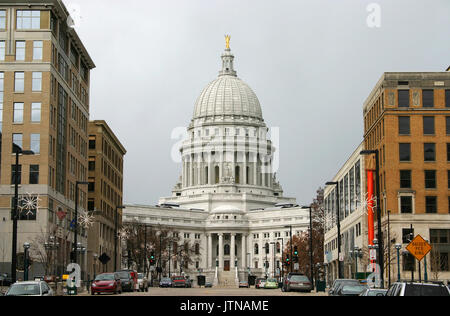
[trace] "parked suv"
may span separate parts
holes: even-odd
[[[186,280],[184,276],[174,276],[172,277],[173,287],[183,287],[183,288],[187,287],[187,285]]]
[[[308,277],[305,275],[301,273],[294,273],[290,272],[286,277],[283,282],[283,284],[281,290],[284,292],[288,292],[294,290],[296,290],[306,292],[311,292],[312,290],[312,284]]]
[[[407,282],[397,282],[392,284],[385,296],[450,296],[450,292],[449,288],[442,283],[429,283]]]

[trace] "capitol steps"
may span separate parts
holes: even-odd
[[[231,271],[222,271],[224,272],[219,272],[219,286],[225,288],[234,288],[238,287],[238,283],[236,281],[236,277],[235,272]]]

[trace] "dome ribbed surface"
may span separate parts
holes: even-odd
[[[209,84],[203,91],[197,101],[194,112],[194,119],[199,118],[228,115],[252,117],[263,120],[261,108],[259,101],[256,95],[248,85],[237,77],[228,75],[223,75]]]

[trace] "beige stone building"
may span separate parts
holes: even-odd
[[[57,0],[19,2],[5,0],[0,3],[0,106],[1,136],[0,205],[0,272],[10,273],[12,227],[11,212],[14,189],[14,169],[15,157],[12,153],[13,142],[25,150],[33,150],[34,156],[20,156],[18,175],[20,179],[19,195],[30,194],[39,198],[38,208],[28,212],[21,212],[18,224],[18,252],[23,252],[22,244],[29,241],[32,245],[31,252],[35,262],[29,276],[56,273],[61,274],[65,265],[71,260],[69,256],[74,235],[70,225],[74,217],[76,181],[88,181],[88,135],[90,71],[95,65],[74,29],[68,26],[68,12],[62,2]],[[79,211],[81,215],[87,208],[87,185],[79,185]],[[59,245],[58,250],[46,251],[42,244],[54,235]],[[80,226],[78,241],[87,246],[87,231]],[[78,261],[82,267],[84,276],[86,261],[85,253],[80,255]]]
[[[110,128],[105,121],[92,121],[88,123],[89,141],[89,167],[88,182],[89,180],[88,207],[89,211],[95,216],[95,224],[89,229],[88,240],[88,269],[90,277],[94,275],[94,264],[95,266],[95,273],[102,272],[110,272],[114,270],[114,244],[116,236],[115,231],[115,220],[117,214],[117,225],[120,229],[122,225],[122,209],[117,206],[122,206],[123,196],[123,159],[126,152],[124,147]],[[120,242],[117,241],[116,261],[118,270],[121,266],[121,255]],[[102,265],[94,256],[100,257],[103,253],[112,259],[106,265]]]

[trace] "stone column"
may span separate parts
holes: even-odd
[[[242,184],[246,185],[248,181],[247,176],[247,156],[245,150],[243,153],[243,169]]]
[[[194,182],[194,157],[192,153],[190,156],[190,164],[189,168],[190,172],[190,177],[188,178],[190,178],[189,182],[191,187],[193,186]]]
[[[207,269],[211,269],[212,267],[212,237],[211,233],[208,233],[207,236]]]
[[[258,157],[256,153],[254,155],[253,176],[254,174],[253,179],[253,183],[255,186],[258,185],[258,173],[257,175]]]
[[[224,263],[223,258],[224,260],[224,256],[223,239],[223,233],[219,233],[218,235],[219,251],[219,270],[222,271],[223,271]]]
[[[241,243],[241,257],[242,257],[241,261],[241,265],[242,269],[246,269],[247,263],[247,259],[246,242],[246,235],[244,234],[242,234]]]
[[[236,246],[235,239],[236,235],[235,233],[231,233],[231,237],[230,254],[230,265],[231,269],[229,270],[233,271],[233,269],[235,266],[235,244]]]

